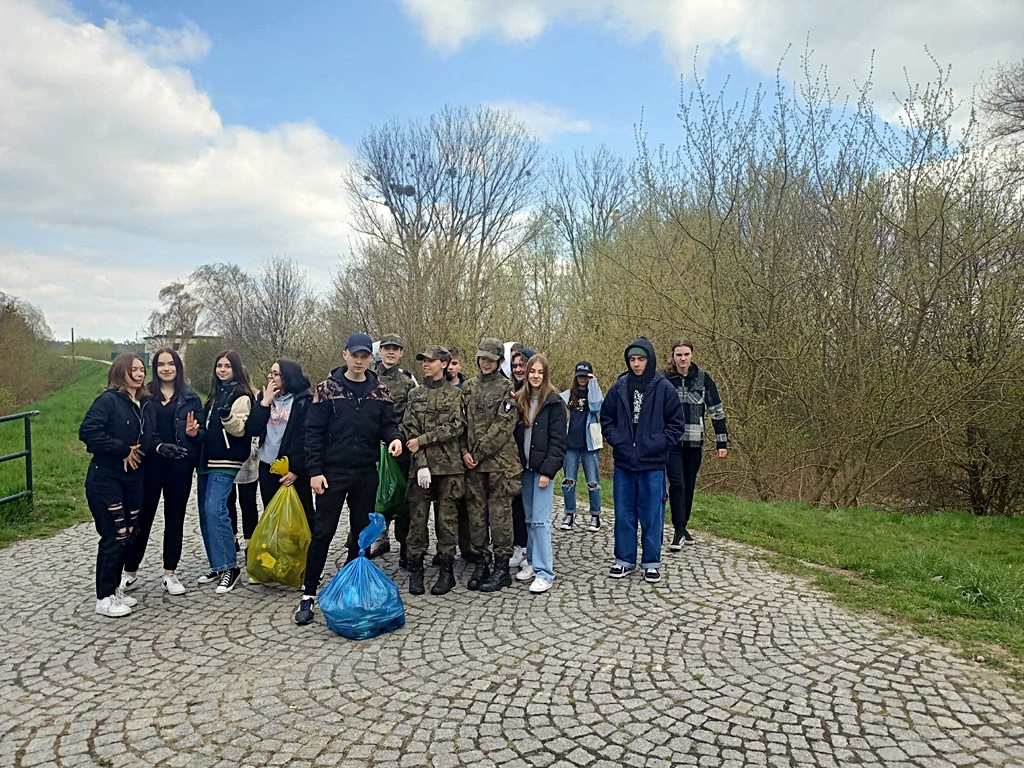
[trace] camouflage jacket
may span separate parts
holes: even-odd
[[[412,373],[397,366],[387,369],[383,363],[379,362],[372,368],[380,383],[387,387],[391,393],[394,405],[394,410],[401,424],[410,392],[417,386],[417,382]]]
[[[511,384],[499,371],[485,376],[481,374],[465,382],[461,390],[466,407],[468,451],[478,463],[477,469],[484,472],[503,472],[508,478],[521,475],[522,468],[514,433],[519,416]]]
[[[448,381],[435,382],[428,379],[424,384],[413,389],[408,400],[401,429],[408,439],[416,438],[420,446],[416,454],[411,454],[411,474],[413,477],[418,469],[428,467],[432,475],[457,475],[465,472],[462,456],[466,423],[460,390]]]

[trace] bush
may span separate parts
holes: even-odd
[[[0,369],[0,415],[16,412],[17,408],[65,385],[74,370],[72,362],[62,357],[59,351],[50,348],[50,331],[38,309],[0,292],[0,360],[4,361]]]

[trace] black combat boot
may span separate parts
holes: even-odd
[[[431,589],[431,594],[436,595],[445,595],[455,587],[455,580],[453,572],[453,561],[451,557],[442,557],[438,577]]]
[[[477,562],[467,584],[467,589],[476,591],[480,589],[482,584],[490,577],[490,571],[486,561],[482,560]]]
[[[409,593],[415,595],[421,595],[425,593],[424,581],[423,558],[421,556],[416,558],[409,558],[409,571],[410,575],[409,582]]]
[[[508,558],[502,558],[502,564],[494,567],[491,572],[490,576],[485,582],[480,585],[480,591],[485,592],[495,592],[512,584],[512,579],[508,563]]]

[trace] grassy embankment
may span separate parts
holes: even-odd
[[[109,366],[98,362],[80,361],[76,372],[67,386],[19,409],[23,411],[40,410],[40,415],[32,419],[34,496],[33,504],[24,499],[0,506],[0,547],[20,538],[49,534],[80,521],[91,519],[84,497],[84,480],[89,458],[77,436],[77,430],[88,407],[104,387]],[[24,490],[24,459],[0,463],[0,498]],[[0,423],[0,456],[22,450],[24,437],[23,421]]]

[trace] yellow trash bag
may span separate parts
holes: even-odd
[[[307,551],[312,537],[301,501],[295,488],[291,486],[281,486],[264,511],[250,540],[246,560],[247,571],[250,578],[261,583],[277,582],[297,589],[303,588]],[[274,462],[271,466],[271,473],[283,475],[288,472],[288,462],[286,457]]]

